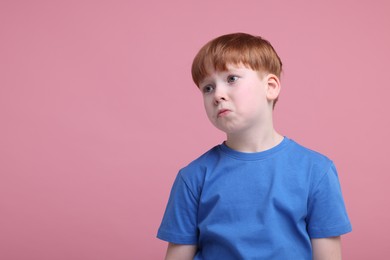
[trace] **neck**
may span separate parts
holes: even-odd
[[[264,132],[260,134],[257,133],[252,135],[245,134],[228,134],[227,137],[226,145],[231,148],[237,151],[244,152],[259,152],[267,150],[272,148],[279,144],[283,140],[283,136],[278,133],[273,129],[269,130],[271,131]]]

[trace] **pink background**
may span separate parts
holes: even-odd
[[[166,243],[154,238],[167,202],[170,188],[178,169],[214,145],[223,141],[224,137],[208,121],[203,110],[201,97],[191,80],[190,69],[193,56],[206,41],[222,34],[240,31],[261,35],[271,41],[284,62],[283,91],[275,111],[277,129],[283,134],[332,158],[338,167],[344,194],[354,231],[343,238],[344,259],[382,259],[390,254],[388,243],[390,208],[389,118],[390,1],[231,1],[227,0],[215,1],[35,1],[1,0],[0,6],[0,259],[78,260],[163,259]]]

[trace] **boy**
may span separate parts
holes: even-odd
[[[346,212],[335,166],[327,157],[303,147],[292,140],[277,133],[273,126],[272,115],[281,87],[279,79],[282,69],[282,62],[269,42],[259,37],[241,33],[221,36],[207,43],[195,57],[192,67],[193,80],[202,93],[207,116],[214,126],[226,133],[226,141],[216,146],[180,170],[175,180],[164,216],[157,237],[169,242],[166,259],[206,259],[217,260],[240,259],[341,259],[340,235],[351,231],[351,225]]]

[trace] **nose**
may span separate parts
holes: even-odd
[[[227,100],[227,96],[225,91],[220,87],[216,87],[216,89],[214,93],[214,104],[217,105],[221,102],[222,102]]]

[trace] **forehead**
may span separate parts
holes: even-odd
[[[238,71],[247,69],[251,69],[250,66],[247,66],[242,63],[234,64],[236,63],[226,63],[222,65],[218,66],[210,62],[208,62],[204,64],[204,69],[206,73],[205,72],[204,78],[205,78],[215,73],[221,73],[225,72]]]
[[[246,67],[241,64],[239,65],[228,63],[218,67],[213,64],[209,62],[204,64],[204,72],[203,79],[205,79],[213,75],[214,74],[218,74],[226,72],[234,71],[235,70],[239,70]]]
[[[262,77],[260,72],[254,70],[248,66],[247,66],[242,63],[238,64],[233,64],[229,63],[224,66],[224,69],[219,69],[219,70],[212,65],[205,67],[207,72],[204,76],[200,81],[201,84],[207,82],[207,81],[211,81],[216,77],[225,77],[231,74],[243,75],[248,73],[249,72],[257,72],[260,78]]]
[[[234,63],[225,63],[224,66],[220,66],[218,67],[213,64],[210,62],[204,64],[205,73],[203,78],[202,79],[202,80],[207,78],[211,76],[212,74],[216,74],[228,72],[244,72],[248,70],[255,71],[261,74],[261,71],[258,71],[254,69],[249,65],[247,65],[241,62],[236,64]]]

